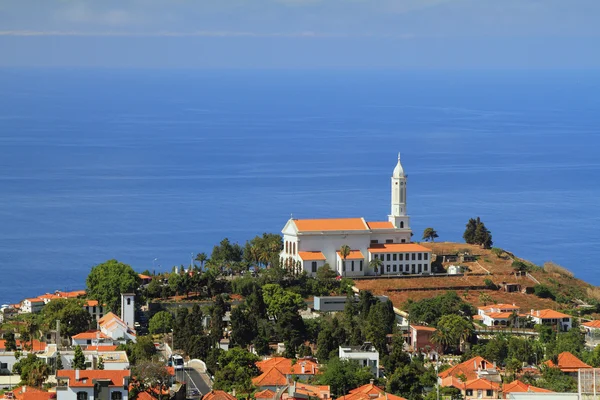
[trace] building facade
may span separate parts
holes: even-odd
[[[389,275],[414,274],[431,274],[431,250],[411,242],[412,232],[407,211],[407,178],[398,155],[398,161],[391,178],[391,211],[387,221],[368,222],[363,218],[311,219],[298,219],[290,218],[282,230],[284,247],[280,255],[281,264],[299,273],[303,271],[314,277],[318,269],[326,263],[341,276]],[[342,246],[348,246],[349,250],[348,254],[341,254]],[[370,261],[379,259],[377,268]]]
[[[339,346],[339,350],[338,355],[339,359],[344,360],[344,359],[357,361],[361,367],[369,367],[374,376],[378,378],[380,377],[379,364],[379,353],[370,342],[366,342],[361,346]]]

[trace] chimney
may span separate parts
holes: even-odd
[[[27,388],[27,387],[25,384],[22,388],[22,393],[25,393]]]
[[[305,374],[305,367],[306,363],[304,362],[302,362],[301,365],[301,373],[304,374]]]
[[[77,369],[75,371],[75,379],[77,382],[80,378],[80,371],[81,370]]]
[[[370,384],[373,385],[374,383],[374,379],[370,379]]]

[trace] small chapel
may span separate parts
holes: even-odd
[[[363,218],[303,219],[289,219],[282,230],[284,245],[280,258],[284,266],[295,269],[299,273],[305,271],[311,276],[315,276],[317,269],[326,263],[342,277],[371,276],[382,275],[431,274],[431,250],[416,243],[411,243],[412,234],[409,217],[407,213],[407,176],[404,171],[399,155],[391,179],[391,212],[386,221],[367,221]],[[350,252],[344,257],[339,250],[345,245],[350,248]],[[377,269],[372,265],[374,258],[381,260]]]

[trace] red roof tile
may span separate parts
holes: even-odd
[[[228,393],[221,390],[212,390],[212,391],[208,393],[202,397],[202,400],[237,400],[235,397]]]
[[[367,222],[368,227],[372,230],[381,229],[393,229],[395,228],[392,222],[386,221],[377,221],[375,222]]]
[[[299,232],[306,231],[312,232],[327,231],[341,231],[364,230],[368,230],[368,227],[365,221],[361,218],[343,218],[341,219],[299,219],[293,220]]]
[[[130,377],[130,370],[79,370],[79,379],[75,379],[76,375],[76,370],[61,370],[56,373],[57,379],[69,379],[68,383],[69,387],[94,387],[94,380],[110,380],[109,386],[125,386],[126,382],[126,378]]]
[[[267,389],[256,393],[255,392],[254,398],[257,399],[273,399],[276,393],[268,389]]]
[[[326,259],[322,252],[320,251],[298,251],[298,254],[300,258],[304,261],[319,261],[326,260]]]
[[[346,260],[361,260],[366,259],[360,250],[350,250],[350,251],[347,257],[346,256]],[[343,259],[343,258],[340,252],[338,250],[337,255],[341,258],[339,259]]]
[[[368,250],[371,253],[405,253],[418,252],[431,253],[431,250],[425,247],[418,244],[412,243],[388,243],[386,244],[371,244]]]
[[[593,321],[586,322],[582,324],[584,326],[590,328],[596,329],[600,329],[600,320],[591,320]]]
[[[503,393],[526,392],[540,392],[551,393],[552,391],[546,389],[540,388],[530,385],[518,380],[512,382],[504,385],[502,389]]]
[[[561,371],[566,372],[576,372],[580,369],[588,369],[592,368],[590,365],[586,364],[571,353],[569,352],[563,352],[558,355],[558,365],[554,364],[553,360],[549,360],[543,363],[551,367],[558,367]]]
[[[484,369],[488,369],[488,365],[490,368],[493,364],[481,357],[477,356],[466,361],[462,363],[456,365],[445,371],[441,372],[438,376],[443,379],[450,376],[457,377],[462,374],[466,375],[467,380],[474,380],[478,378],[477,371],[479,368]]]
[[[253,385],[257,387],[270,386],[284,386],[288,384],[288,380],[286,376],[276,367],[271,367],[269,370],[254,378],[252,380]]]

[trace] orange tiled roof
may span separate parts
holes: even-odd
[[[274,367],[278,369],[283,375],[313,375],[318,373],[318,364],[314,361],[310,359],[299,359],[293,364],[291,359],[283,357],[273,357],[268,359],[257,362],[256,365],[261,372],[265,372]],[[301,370],[304,363],[304,374]]]
[[[271,367],[271,368],[257,377],[253,378],[252,381],[253,385],[257,387],[270,386],[284,386],[288,384],[288,380],[286,376],[276,367]]]
[[[61,370],[56,373],[57,379],[69,379],[69,387],[94,387],[94,380],[110,380],[109,386],[125,386],[126,382],[126,378],[130,377],[130,370],[79,370],[79,379],[75,380],[76,374],[76,370]]]
[[[524,392],[533,392],[552,393],[552,391],[545,389],[536,387],[525,383],[519,380],[516,380],[512,382],[504,385],[502,389],[503,393]]]
[[[384,398],[390,400],[407,400],[399,396],[394,395],[387,393],[382,389],[378,387],[371,383],[370,383],[357,388],[353,389],[346,395],[338,398],[337,400],[374,400],[380,398]]]
[[[36,297],[38,298],[28,298],[24,299],[24,301],[26,300],[30,302],[31,303],[38,303],[42,302],[43,304],[44,300],[42,298]]]
[[[325,385],[317,386],[304,383],[300,382],[294,382],[295,393],[301,393],[305,394],[310,397],[320,398],[322,393],[326,393],[328,398],[330,395],[330,385]]]
[[[257,399],[273,399],[275,395],[275,392],[274,392],[269,389],[268,389],[255,393],[254,398]]]
[[[73,298],[82,297],[86,295],[86,291],[84,290],[79,290],[78,291],[64,292],[58,291],[57,290],[56,295],[63,298]]]
[[[499,384],[482,378],[478,378],[473,380],[467,381],[465,383],[466,386],[463,386],[463,388],[466,387],[466,389],[479,390],[499,390]]]
[[[554,364],[553,360],[549,360],[544,363],[550,367],[558,367],[561,371],[566,372],[576,372],[580,369],[588,369],[593,368],[585,363],[569,352],[563,352],[558,355],[558,365]]]
[[[46,343],[35,339],[31,342],[32,341],[24,341],[17,339],[15,342],[17,347],[23,350],[28,346],[32,345],[32,347],[31,351],[36,352],[45,351],[46,347]],[[6,345],[5,344],[5,340],[0,340],[0,349],[4,350]]]
[[[533,317],[544,319],[552,319],[567,318],[571,318],[571,316],[554,310],[549,309],[545,309],[543,310],[535,311],[532,313],[527,314]]]
[[[224,391],[220,390],[212,390],[212,391],[206,394],[202,397],[202,400],[237,400],[235,397],[228,393]]]
[[[72,339],[79,339],[83,340],[101,338],[108,338],[108,336],[107,336],[100,331],[90,330],[91,331],[82,332],[76,335],[72,336]]]
[[[591,320],[593,321],[583,323],[582,325],[586,327],[591,328],[599,329],[600,327],[600,320]]]
[[[87,300],[84,305],[87,306],[91,307],[96,306],[98,306],[99,302],[96,300]]]
[[[410,327],[418,331],[428,331],[435,332],[436,330],[435,328],[427,326],[416,325],[412,325],[411,323]]]
[[[372,230],[381,229],[393,229],[395,228],[392,222],[386,221],[378,221],[376,222],[367,222],[368,227]]]
[[[365,258],[361,251],[359,250],[350,250],[350,251],[347,257],[346,256],[346,260],[358,260],[363,259]],[[338,250],[337,255],[341,258],[339,259],[344,259]]]
[[[467,381],[476,379],[478,378],[477,373],[477,368],[485,369],[489,366],[494,365],[480,356],[477,356],[462,363],[456,365],[452,367],[445,371],[441,372],[438,376],[443,379],[449,377],[449,376],[456,377],[461,374],[465,374]]]
[[[340,231],[363,230],[367,230],[369,229],[363,218],[343,218],[341,219],[294,219],[293,221],[299,231]]]
[[[326,259],[322,252],[320,251],[298,251],[298,254],[300,258],[304,261],[313,261],[326,260]]]
[[[153,278],[150,276],[142,274],[138,274],[138,277],[143,280],[150,280]]]
[[[415,243],[389,243],[387,244],[371,244],[368,250],[371,253],[383,253],[420,252],[424,252],[431,253],[431,250],[425,247]]]
[[[508,319],[511,317],[512,313],[510,312],[495,312],[487,314],[490,318],[495,319]]]

